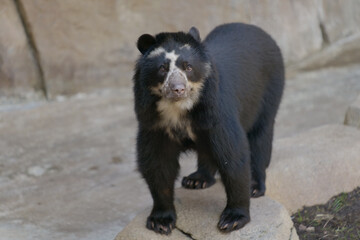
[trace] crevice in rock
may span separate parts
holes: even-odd
[[[197,239],[193,238],[191,233],[188,233],[176,226],[175,228],[178,230],[187,237],[192,240],[196,240]]]
[[[319,27],[321,32],[322,38],[322,45],[325,46],[329,44],[330,43],[328,35],[326,31],[326,29],[322,21],[319,21]]]
[[[23,25],[24,30],[30,50],[31,53],[33,57],[35,65],[37,69],[39,76],[39,88],[43,93],[46,99],[48,99],[48,95],[43,71],[40,60],[40,56],[37,48],[31,28],[30,23],[28,22],[25,10],[21,0],[13,0],[17,11],[21,21],[22,27]]]

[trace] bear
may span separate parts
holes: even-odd
[[[135,110],[138,126],[136,145],[137,168],[147,184],[153,199],[153,208],[146,222],[147,228],[161,234],[170,234],[176,223],[176,214],[174,204],[174,183],[178,175],[180,153],[191,150],[197,152],[197,171],[183,178],[181,186],[191,189],[206,189],[215,183],[214,175],[218,172],[225,188],[227,202],[218,222],[218,229],[223,232],[230,232],[241,228],[250,221],[249,205],[251,197],[259,197],[264,195],[266,189],[265,185],[266,169],[270,164],[275,119],[284,88],[284,65],[280,49],[271,36],[257,26],[241,23],[230,23],[218,26],[202,41],[198,30],[194,26],[187,32],[163,32],[156,35],[144,34],[138,38],[137,47],[141,54],[136,63],[133,80]]]

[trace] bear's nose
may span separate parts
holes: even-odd
[[[183,84],[171,84],[170,88],[171,88],[172,91],[178,95],[183,95],[185,91],[185,85]]]

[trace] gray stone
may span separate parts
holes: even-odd
[[[266,195],[282,203],[290,212],[294,212],[304,206],[308,206],[325,203],[333,196],[343,192],[347,192],[352,190],[360,185],[360,132],[354,128],[342,125],[325,125],[300,134],[293,137],[280,139],[274,143],[274,148],[272,162],[267,172],[267,191]]]
[[[0,239],[8,240],[12,239],[31,240],[29,239],[96,240],[113,239],[118,232],[140,211],[151,204],[151,197],[145,184],[135,170],[135,136],[136,122],[133,109],[131,89],[126,88],[118,91],[88,95],[84,98],[67,98],[62,101],[0,111],[0,193]],[[121,158],[122,162],[114,163],[113,157]]]
[[[308,232],[315,232],[315,227],[307,227],[306,230]]]
[[[359,96],[355,102],[350,105],[346,113],[344,123],[346,125],[353,126],[359,128],[360,128],[360,94]]]
[[[134,44],[140,35],[146,32],[153,34],[163,31],[187,31],[193,24],[199,28],[202,37],[219,24],[226,22],[243,22],[258,25],[271,34],[282,49],[286,64],[296,69],[313,69],[319,67],[343,64],[360,59],[357,37],[360,33],[359,21],[360,3],[356,0],[348,0],[345,5],[341,0],[327,1],[319,1],[305,0],[301,1],[279,0],[256,2],[250,0],[228,1],[208,0],[205,5],[202,1],[195,1],[190,4],[185,2],[160,0],[149,4],[146,0],[126,1],[111,0],[105,1],[70,1],[56,0],[43,2],[34,0],[18,0],[24,7],[23,15],[28,25],[27,30],[31,33],[39,55],[39,59],[43,72],[46,88],[50,98],[54,98],[58,95],[69,95],[81,92],[92,92],[99,88],[110,88],[122,86],[130,86],[134,61],[139,54]],[[39,73],[34,64],[20,20],[13,1],[3,0],[0,18],[0,57],[1,60],[0,83],[1,93],[9,90],[23,92],[41,89]]]
[[[306,231],[307,227],[305,225],[301,224],[299,226],[299,231]]]
[[[31,98],[32,95],[37,96],[35,90],[39,90],[40,84],[39,74],[33,60],[33,58],[24,30],[13,0],[0,0],[1,9],[0,10],[0,97],[8,96],[9,97],[20,97]]]
[[[320,51],[310,55],[304,59],[300,61],[295,64],[288,67],[288,73],[293,74],[293,72],[304,70],[308,71],[326,67],[334,67],[341,66],[353,63],[356,63],[360,61],[360,33],[356,33],[346,37],[345,37],[331,44],[324,48]]]
[[[146,210],[142,212],[138,215],[131,221],[129,225],[128,225],[116,236],[115,240],[189,240],[189,238],[185,235],[178,229],[177,228],[173,229],[171,235],[167,236],[158,234],[145,228],[145,223],[151,209],[146,209]]]
[[[344,122],[344,116],[346,111],[350,104],[356,100],[360,92],[360,64],[337,68],[327,68],[319,70],[306,72],[297,75],[293,77],[288,77],[286,80],[284,95],[276,118],[275,131],[275,138],[289,137],[315,127],[327,124],[332,124],[336,123],[341,124]],[[273,157],[272,161],[277,161]]]
[[[323,31],[325,32],[328,43],[335,42],[343,38],[359,33],[360,27],[359,23],[360,21],[360,2],[357,0],[347,0],[345,5],[343,0],[334,0],[330,1],[322,0],[318,2],[318,12],[320,23],[323,24]]]
[[[117,1],[89,1],[79,2],[58,0],[41,2],[31,0],[22,2],[38,49],[47,89],[50,99],[60,95],[71,95],[80,92],[92,92],[97,89],[102,89],[123,86],[130,86],[133,65],[135,58],[129,58],[129,48],[135,53],[135,39],[125,42],[126,30],[122,28],[121,21],[122,15],[118,12]]]
[[[184,235],[178,234],[184,232],[190,235],[194,239],[205,239],[210,240],[229,239],[255,239],[259,240],[266,239],[298,239],[296,232],[292,230],[293,224],[287,210],[279,203],[267,197],[260,198],[251,200],[251,222],[241,229],[227,234],[221,233],[217,228],[217,223],[220,215],[226,203],[225,192],[222,184],[218,183],[208,189],[202,190],[188,190],[180,188],[176,190],[175,206],[177,210],[177,218],[176,231],[168,239],[189,239]],[[151,209],[147,210],[135,218],[116,238],[116,240],[135,239],[139,240],[146,239],[162,239],[159,235],[152,232],[145,228],[145,224],[146,218]]]
[[[69,240],[105,240],[112,239],[140,212],[152,204],[151,196],[146,185],[135,169],[135,144],[136,122],[133,110],[132,92],[130,88],[122,88],[118,90],[106,91],[74,97],[62,97],[59,102],[0,105],[0,238],[22,240],[54,239]],[[359,65],[336,69],[327,69],[301,74],[287,81],[285,94],[276,123],[276,138],[293,136],[298,133],[323,124],[334,123],[342,123],[346,109],[356,98],[360,90]],[[180,179],[196,169],[196,156],[182,155]],[[29,177],[26,173],[30,166],[40,166],[48,170],[42,177]],[[210,225],[216,227],[217,216]],[[271,166],[279,159],[273,158]],[[96,165],[98,170],[89,170]],[[121,161],[113,159],[119,157]]]
[[[33,166],[29,168],[28,169],[27,171],[29,175],[37,177],[42,176],[46,171],[47,170],[40,166]]]
[[[186,31],[192,26],[198,26],[202,37],[219,24],[226,22],[243,22],[258,25],[271,34],[281,47],[286,63],[294,63],[320,50],[323,44],[323,40],[319,22],[318,11],[322,8],[322,4],[310,0],[302,1],[278,0],[270,1],[264,1],[260,4],[251,0],[235,1],[223,1],[220,5],[218,0],[210,0],[205,4],[200,1],[195,1],[190,4],[184,2],[160,0],[148,5],[145,0],[127,1],[86,1],[82,2],[57,0],[42,2],[32,0],[22,1],[38,48],[48,90],[50,97],[91,91],[97,88],[107,88],[130,85],[133,66],[134,61],[139,54],[135,46],[136,39],[145,32],[153,34],[163,31]],[[333,16],[322,9],[325,24]],[[344,11],[331,8],[332,12],[341,15]],[[343,27],[337,25],[336,29]]]

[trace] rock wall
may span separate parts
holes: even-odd
[[[163,31],[186,31],[192,26],[198,26],[202,38],[217,25],[228,22],[244,22],[258,25],[270,33],[276,40],[282,49],[287,66],[295,65],[305,59],[338,41],[360,34],[360,1],[354,0],[315,1],[311,0],[296,1],[292,0],[267,0],[255,1],[251,0],[229,1],[212,0],[176,1],[161,0],[157,1],[143,0],[128,1],[124,0],[110,0],[106,1],[94,0],[83,1],[57,0],[50,1],[42,0],[13,0],[22,4],[24,8],[23,14],[27,21],[39,54],[38,58],[43,72],[44,84],[50,98],[60,94],[73,94],[79,92],[87,92],[102,88],[131,85],[131,80],[133,64],[138,53],[135,44],[138,37],[145,32],[153,34]],[[0,23],[0,53],[0,60],[9,58],[6,50],[8,46],[3,36],[9,36],[8,32],[17,31],[21,32],[21,26],[15,24],[7,27]],[[27,76],[32,70],[10,66],[11,71]],[[1,83],[5,82],[7,75],[1,66],[0,75]],[[11,0],[0,0],[8,5],[13,4]],[[3,21],[9,21],[11,17],[2,15]],[[14,42],[22,40],[24,36],[20,36]],[[13,76],[13,82],[18,80],[18,76]],[[12,18],[18,18],[13,10]],[[22,62],[27,58],[19,56]]]
[[[0,97],[5,96],[25,96],[34,94],[37,91],[41,90],[40,74],[34,61],[31,49],[28,42],[24,29],[15,4],[13,0],[0,0]]]

